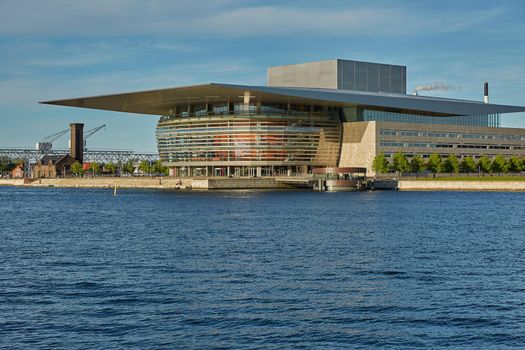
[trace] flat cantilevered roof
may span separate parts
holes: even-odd
[[[144,114],[159,115],[172,115],[173,106],[178,104],[191,103],[243,102],[246,91],[251,95],[251,102],[261,101],[272,103],[311,104],[341,107],[383,108],[410,111],[418,113],[431,113],[435,115],[450,116],[500,114],[518,112],[525,112],[525,107],[505,105],[491,104],[475,101],[389,93],[377,93],[347,90],[312,88],[253,86],[212,83],[208,84],[169,88],[90,97],[84,97],[41,102],[47,104]]]

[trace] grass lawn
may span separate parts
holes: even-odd
[[[517,181],[525,181],[525,176],[489,176],[491,175],[481,176],[474,175],[470,176],[460,176],[442,177],[430,178],[432,177],[425,178],[411,179],[418,181],[508,181],[512,182]],[[403,180],[402,178],[399,180]]]

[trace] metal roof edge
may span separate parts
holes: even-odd
[[[123,92],[114,94],[101,95],[97,95],[77,97],[68,98],[56,100],[42,101],[37,102],[43,104],[53,104],[58,102],[76,100],[83,99],[100,98],[113,97],[117,97],[125,95],[137,94],[142,93],[154,93],[162,91],[173,90],[178,89],[197,88],[206,86],[223,85],[221,84],[213,83],[205,83],[199,84],[165,88],[153,89],[134,91]]]
[[[119,93],[115,94],[80,97],[57,100],[42,101],[41,104],[66,105],[84,100],[95,99],[121,98],[139,94],[170,92],[175,92],[179,90],[197,89],[205,87],[235,89],[241,91],[258,91],[262,93],[343,104],[383,107],[432,112],[454,115],[501,114],[508,113],[525,112],[525,106],[518,106],[494,104],[487,104],[481,101],[464,100],[425,96],[416,96],[404,94],[366,92],[362,91],[330,89],[264,86],[244,85],[211,82],[202,84],[147,90]]]

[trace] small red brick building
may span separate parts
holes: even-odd
[[[37,163],[33,168],[32,175],[33,178],[54,178],[59,176],[70,175],[71,173],[71,165],[77,161],[68,154],[64,155],[49,155],[45,156],[40,160]]]
[[[24,178],[24,163],[20,163],[16,165],[16,166],[10,173],[11,178]]]

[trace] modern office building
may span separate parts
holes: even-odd
[[[383,153],[388,157],[400,151],[410,157],[417,154],[427,157],[432,154],[480,157],[484,155],[525,156],[525,129],[500,128],[500,115],[505,113],[524,112],[525,107],[488,103],[488,87],[485,86],[485,102],[410,95],[406,95],[406,67],[401,66],[344,60],[331,60],[268,68],[268,86],[251,86],[214,83],[199,85],[43,102],[48,104],[108,110],[160,116],[156,130],[158,150],[163,164],[169,167],[172,176],[274,176],[310,174],[315,167],[365,167],[372,173],[372,162],[377,153]]]

